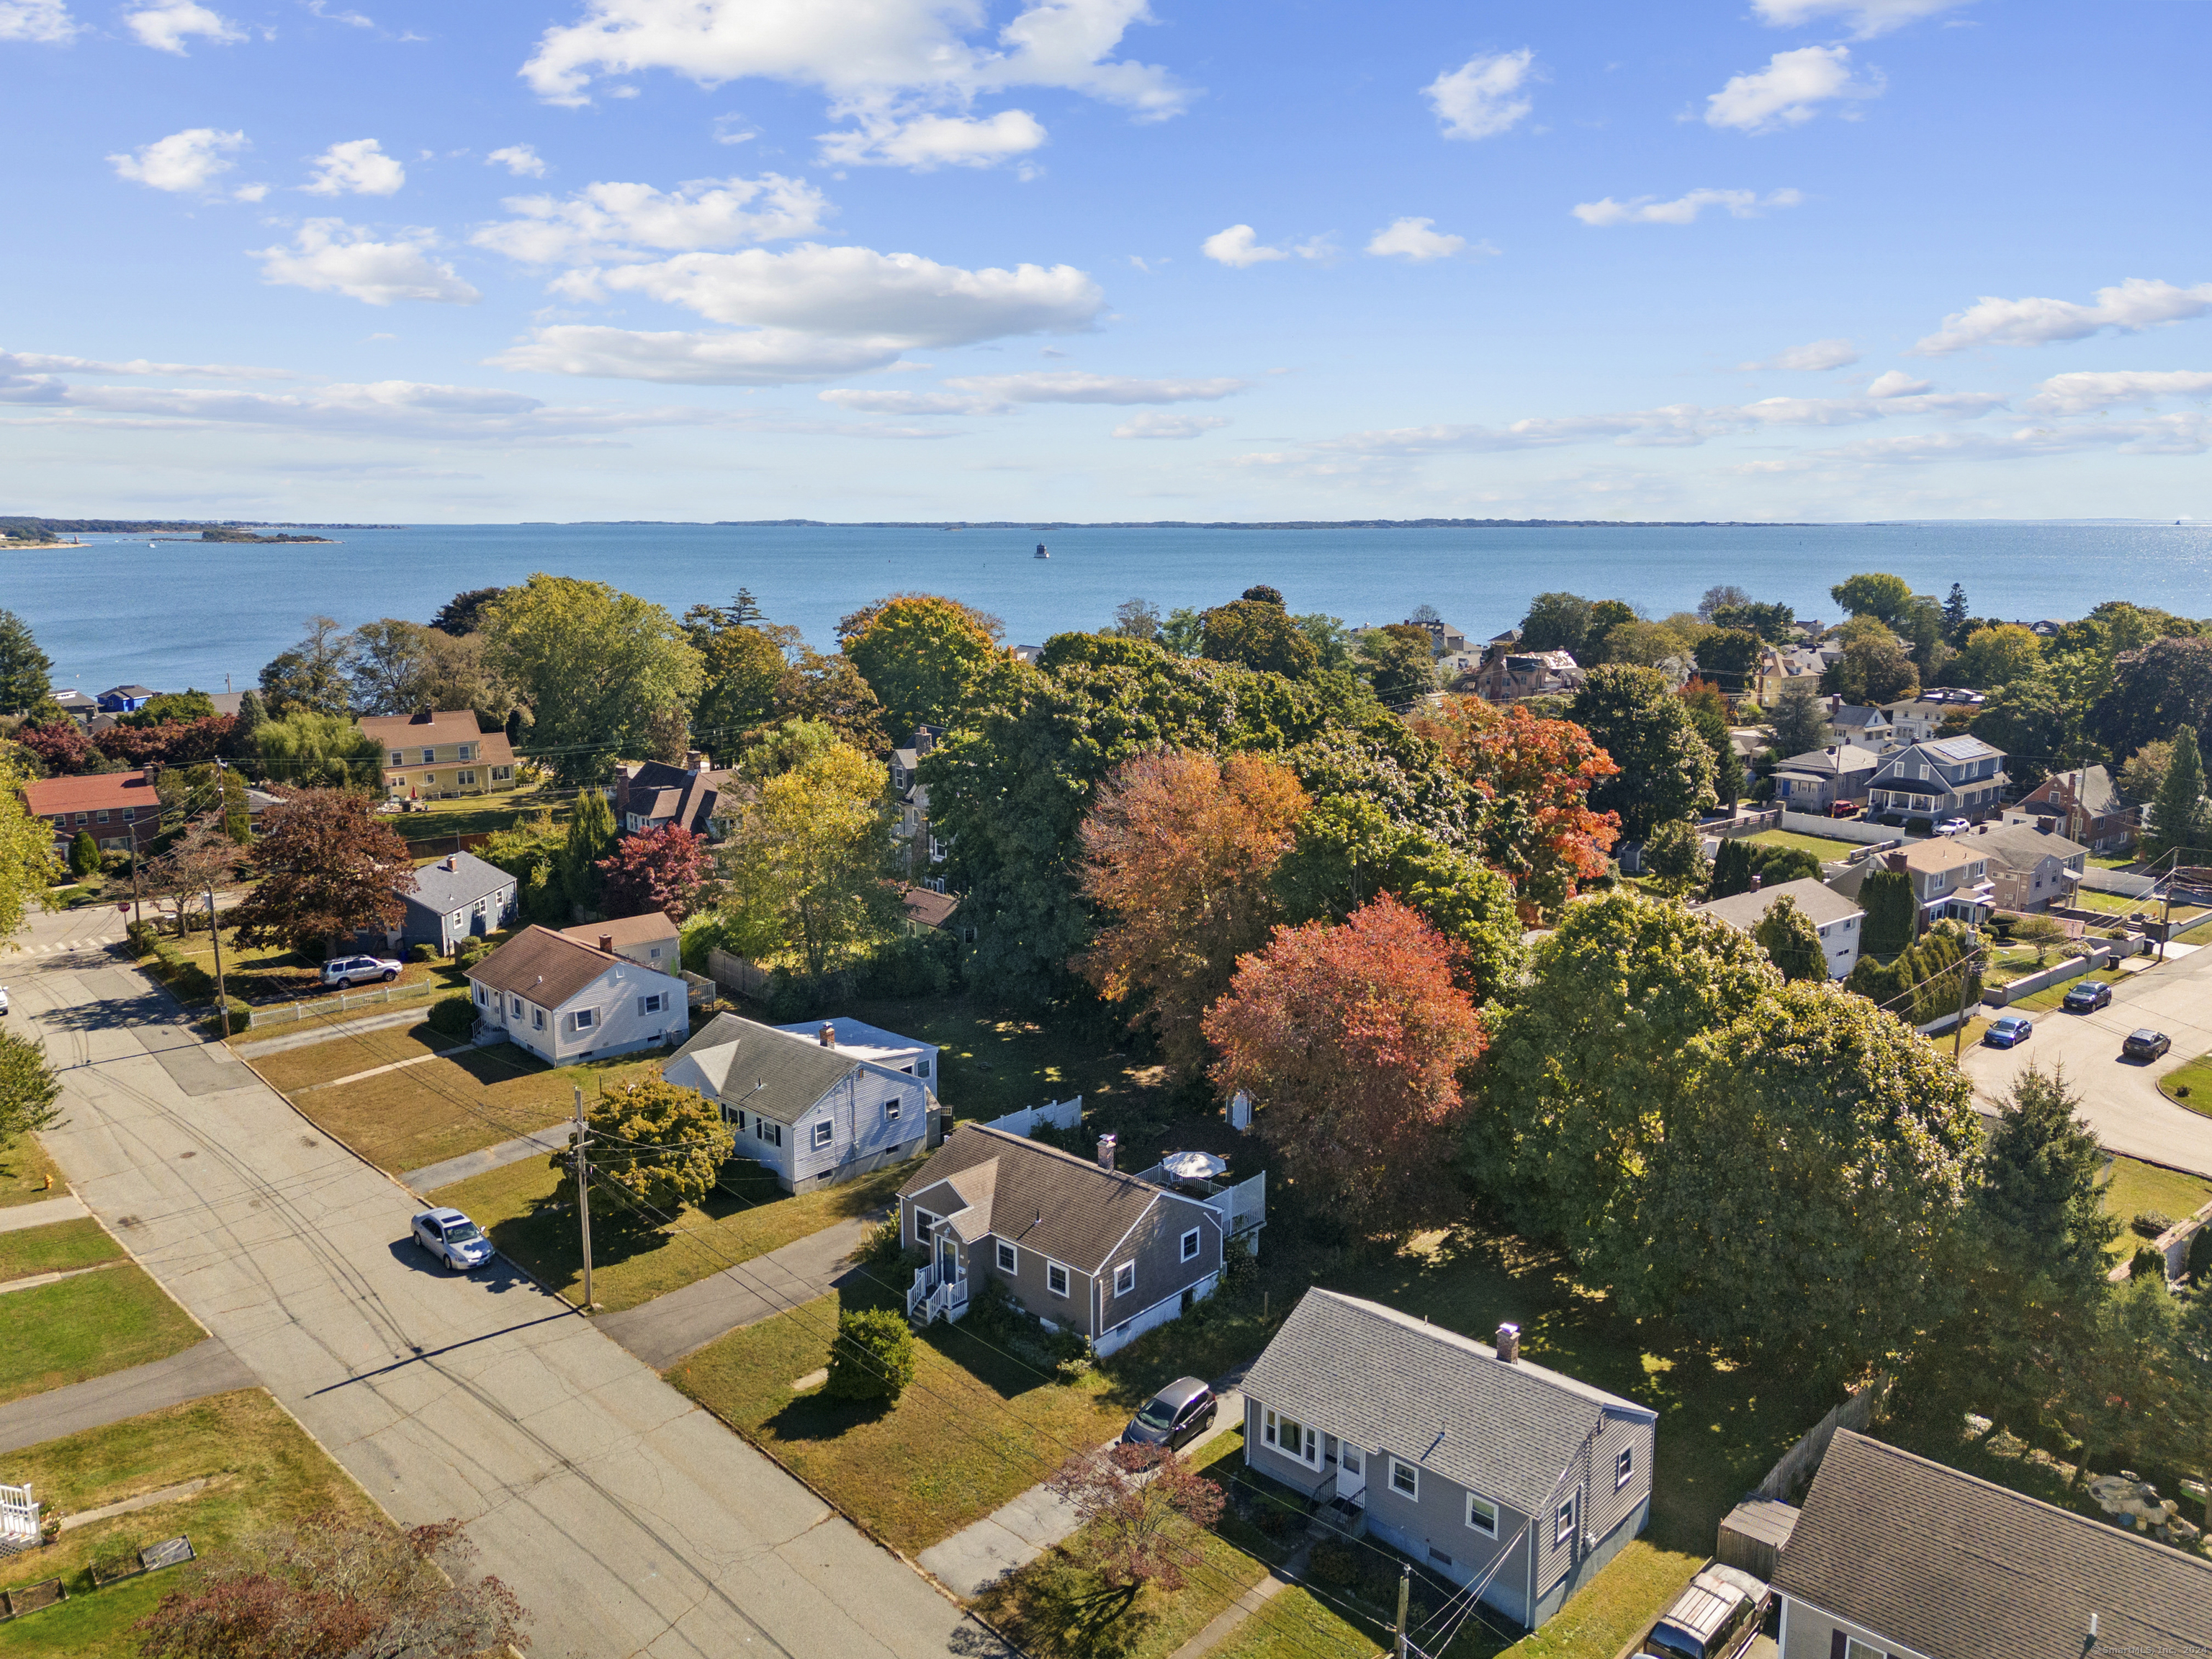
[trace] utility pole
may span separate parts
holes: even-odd
[[[226,1041],[230,1034],[227,999],[224,988],[224,980],[216,896],[211,882],[206,889],[211,939],[213,945],[217,991],[218,1020],[221,1035]]]
[[[1402,1565],[1397,1599],[1397,1606],[1395,1632],[1395,1659],[1408,1659],[1408,1644],[1407,1625],[1411,1568],[1409,1564]]]
[[[1973,951],[1961,957],[1958,964],[1960,979],[1960,999],[1957,1022],[1954,1027],[1954,1058],[1955,1063],[1960,1057],[1969,1001],[1969,990],[1972,980],[1969,966],[1970,963],[1986,950],[1986,943],[1976,946]]]
[[[586,1145],[586,1129],[580,1085],[574,1085],[574,1116],[573,1156],[576,1174],[583,1275],[583,1310],[587,1314],[593,1310],[592,1242],[588,1203],[588,1170]]]

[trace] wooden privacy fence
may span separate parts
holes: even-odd
[[[737,957],[717,947],[711,947],[708,955],[709,974],[714,981],[729,994],[750,999],[757,998],[765,990],[772,977],[771,972],[746,959]]]
[[[1820,1462],[1838,1427],[1863,1432],[1871,1421],[1874,1410],[1890,1383],[1887,1376],[1875,1378],[1834,1407],[1775,1464],[1751,1497],[1789,1502]]]

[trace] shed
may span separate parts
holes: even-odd
[[[1754,1496],[1747,1498],[1724,1517],[1719,1527],[1716,1554],[1719,1562],[1750,1573],[1765,1582],[1773,1579],[1780,1549],[1788,1543],[1799,1516],[1799,1508],[1778,1500]]]

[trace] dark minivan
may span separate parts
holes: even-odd
[[[1219,1402],[1209,1387],[1200,1379],[1188,1376],[1178,1379],[1164,1388],[1137,1413],[1121,1437],[1124,1443],[1163,1445],[1171,1449],[1179,1449],[1212,1424],[1218,1414]]]

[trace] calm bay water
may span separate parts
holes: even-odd
[[[1135,595],[1166,609],[1220,603],[1256,581],[1280,587],[1294,611],[1325,611],[1356,625],[1395,621],[1425,601],[1475,639],[1516,623],[1534,592],[1559,588],[1642,605],[1656,616],[1692,607],[1708,586],[1729,581],[1813,617],[1834,617],[1827,587],[1856,571],[1890,571],[1937,595],[1962,582],[1976,613],[2023,619],[2077,617],[2104,599],[2123,598],[2195,617],[2212,616],[2212,526],[1902,524],[1818,526],[1246,530],[1152,529],[969,530],[620,526],[417,526],[340,532],[337,545],[253,546],[99,536],[80,552],[0,555],[0,605],[27,617],[55,663],[55,684],[93,691],[135,681],[159,690],[243,688],[320,612],[349,627],[385,616],[424,621],[458,590],[518,582],[537,570],[607,581],[676,612],[750,588],[773,622],[797,625],[818,649],[830,647],[837,617],[886,592],[915,589],[947,593],[1003,617],[1009,642],[1039,643],[1052,632],[1103,625],[1118,603]],[[1041,538],[1053,556],[1030,556]]]

